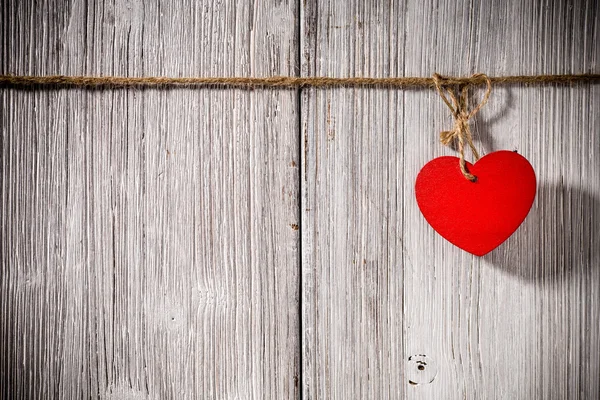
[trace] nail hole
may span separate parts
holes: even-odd
[[[408,357],[407,363],[406,376],[411,385],[419,385],[431,383],[435,378],[437,374],[437,365],[435,361],[426,355],[420,354],[419,354]]]

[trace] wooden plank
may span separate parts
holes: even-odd
[[[401,235],[404,197],[401,181],[404,160],[401,134],[403,123],[403,92],[391,90],[357,89],[305,90],[302,96],[303,167],[301,173],[302,199],[302,241],[303,271],[302,275],[303,397],[308,398],[403,398],[402,303],[403,256]],[[346,1],[303,2],[302,75],[307,76],[402,76],[403,13],[401,5],[394,1],[389,2],[389,7],[378,6],[376,2]]]
[[[0,392],[2,398],[192,398],[289,398],[298,396],[299,355],[298,322],[298,153],[298,99],[294,91],[185,90],[1,90],[2,164],[2,270],[0,284]],[[139,0],[106,2],[73,1],[69,2],[2,2],[2,72],[19,74],[166,75],[245,76],[292,75],[296,72],[296,5],[292,2],[143,2]]]
[[[556,86],[495,88],[491,100],[476,118],[475,130],[479,148],[485,153],[502,149],[517,150],[532,162],[538,178],[538,196],[526,223],[502,246],[483,258],[472,257],[443,240],[424,222],[415,203],[412,188],[417,172],[426,161],[443,154],[453,154],[437,142],[437,133],[452,126],[448,111],[434,92],[407,92],[404,189],[407,193],[404,232],[406,255],[413,261],[405,265],[405,354],[425,353],[437,363],[438,374],[432,384],[407,387],[407,397],[416,399],[447,398],[599,398],[598,378],[600,356],[599,307],[600,264],[599,251],[600,204],[599,119],[593,115],[600,101],[599,87],[590,85]],[[407,11],[406,75],[427,75],[433,71],[453,75],[466,75],[481,71],[495,75],[591,72],[598,60],[597,6],[591,0],[572,3],[506,2],[433,2],[409,1]]]
[[[600,393],[597,377],[600,370],[600,262],[599,258],[600,198],[600,121],[595,110],[600,98],[598,85],[563,86],[514,86],[495,89],[491,99],[476,119],[474,128],[479,148],[485,153],[501,149],[517,150],[531,161],[538,174],[539,194],[525,225],[503,246],[484,258],[472,257],[443,240],[424,222],[414,199],[414,182],[419,169],[431,158],[455,153],[438,143],[438,133],[453,126],[448,110],[434,91],[305,90],[302,102],[303,128],[302,212],[303,284],[303,369],[305,398],[475,398],[598,398]],[[303,74],[341,76],[428,76],[435,72],[459,76],[483,71],[491,75],[593,72],[598,60],[597,8],[593,0],[566,3],[411,1],[385,8],[372,2],[308,2],[303,10]],[[414,356],[425,355],[430,363],[424,371],[417,370]],[[424,376],[435,377],[429,384]]]

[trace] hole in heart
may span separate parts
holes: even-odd
[[[426,368],[422,365],[418,365],[418,367],[417,368],[422,371],[423,370]]]

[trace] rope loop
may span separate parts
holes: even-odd
[[[469,121],[487,102],[490,96],[492,87],[490,78],[484,74],[475,74],[470,77],[472,83],[483,79],[486,84],[486,91],[481,101],[469,111],[468,96],[469,88],[475,84],[471,83],[462,83],[458,85],[447,83],[454,78],[446,78],[435,72],[432,77],[437,91],[441,98],[451,111],[454,121],[454,126],[452,130],[448,131],[442,131],[440,134],[440,139],[443,144],[450,146],[455,145],[459,153],[459,164],[461,171],[467,180],[474,182],[478,179],[467,170],[464,152],[466,142],[469,147],[476,162],[480,158],[479,154],[474,144],[470,128]]]

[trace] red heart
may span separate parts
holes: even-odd
[[[458,158],[449,156],[436,158],[425,165],[418,174],[415,187],[417,203],[426,220],[440,235],[458,247],[475,255],[482,256],[499,246],[503,242],[516,230],[526,217],[532,205],[536,191],[536,179],[534,170],[528,161],[516,152],[506,151],[499,151],[488,154],[474,164],[467,163],[467,170],[478,178],[475,183],[466,179],[461,172]]]

